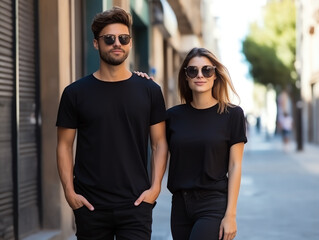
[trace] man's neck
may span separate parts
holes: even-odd
[[[100,66],[100,67],[93,75],[98,79],[104,81],[119,81],[127,79],[131,77],[132,73],[126,68],[124,64],[123,64],[115,66],[113,65]]]

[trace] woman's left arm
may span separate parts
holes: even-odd
[[[226,212],[224,218],[223,218],[220,226],[219,239],[228,240],[235,238],[237,230],[236,217],[237,201],[239,193],[241,179],[241,175],[242,161],[244,149],[244,142],[233,144],[230,149],[229,166],[228,173],[228,199]]]

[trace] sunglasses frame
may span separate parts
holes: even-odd
[[[104,34],[106,35],[102,35],[97,38],[103,38],[104,43],[107,45],[113,45],[115,42],[117,37],[121,45],[127,45],[129,44],[132,37],[128,34],[122,34],[118,35],[110,34]],[[124,41],[122,37],[124,36],[129,38],[128,42],[122,42]],[[112,39],[112,42],[110,42],[106,39]]]
[[[185,72],[185,75],[191,79],[193,79],[197,77],[199,73],[199,71],[201,71],[203,76],[206,78],[209,78],[213,76],[216,70],[216,66],[210,65],[205,65],[200,68],[196,66],[188,66],[184,68]],[[187,69],[190,67],[195,67],[197,71],[197,72],[196,76],[192,77],[190,77],[187,73]],[[202,70],[204,70],[202,69],[206,67],[211,67],[213,70],[213,72],[211,76],[204,76],[207,74],[204,74]]]

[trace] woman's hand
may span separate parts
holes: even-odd
[[[152,79],[154,82],[154,78],[149,76],[148,74],[142,72],[136,71],[133,72],[139,76],[149,79]]]
[[[225,215],[221,222],[219,234],[219,239],[227,240],[231,240],[235,238],[237,231],[236,217],[228,216]]]

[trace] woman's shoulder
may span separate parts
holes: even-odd
[[[227,107],[227,111],[232,114],[243,114],[244,112],[242,108],[238,105],[230,105]]]
[[[232,105],[232,106],[227,107],[227,111],[229,114],[230,119],[237,120],[246,118],[245,117],[244,111],[241,106],[236,105]]]

